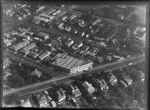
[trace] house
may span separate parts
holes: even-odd
[[[93,84],[88,83],[90,82],[84,81],[83,84],[82,84],[89,94],[92,95],[95,91],[96,89],[91,85]]]
[[[39,32],[34,36],[41,38],[42,40],[46,40],[49,39],[49,34],[44,32]]]

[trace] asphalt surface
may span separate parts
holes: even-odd
[[[131,63],[135,64],[145,61],[144,55],[143,57],[142,55],[140,56],[132,57],[121,61],[107,64],[95,67],[96,68],[93,68],[86,72],[79,72],[74,74],[70,74],[58,77],[53,78],[49,80],[39,83],[27,86],[13,90],[7,91],[6,90],[3,94],[3,96],[6,97],[15,93],[15,94],[22,95],[28,94],[31,93],[43,90],[47,88],[50,88],[50,86],[56,84],[61,83],[65,80],[69,80],[70,78],[71,77],[72,77],[80,75],[84,73],[91,74],[97,71],[103,70],[107,70],[107,71],[115,69],[126,66],[127,64]]]

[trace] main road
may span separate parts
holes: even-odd
[[[31,93],[40,91],[51,87],[51,85],[57,84],[61,84],[65,82],[70,80],[71,77],[80,76],[78,75],[85,74],[93,74],[98,71],[102,70],[107,71],[119,68],[126,66],[130,63],[136,64],[142,62],[146,61],[145,60],[145,57],[142,55],[137,55],[139,56],[132,57],[119,61],[115,62],[102,65],[95,67],[89,70],[84,72],[80,72],[73,74],[62,74],[59,76],[53,78],[49,80],[45,81],[35,84],[27,86],[12,90],[5,91],[3,94],[4,98],[5,97],[9,96],[13,94],[17,94],[23,96],[21,95],[29,94]],[[37,65],[36,67],[41,70],[42,70],[43,73],[48,72],[50,70],[47,68],[42,69],[40,68],[42,67]],[[21,60],[22,63],[24,63],[24,61],[25,60]],[[32,66],[32,62],[25,61],[26,62],[31,63]],[[53,72],[49,72],[50,75]],[[15,55],[12,55],[10,56],[14,56]],[[18,58],[17,57],[17,56],[14,57]],[[49,73],[45,73],[47,74]]]

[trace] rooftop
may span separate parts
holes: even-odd
[[[76,58],[68,55],[66,54],[60,54],[60,53],[56,55],[54,59],[55,61],[54,60],[53,64],[64,68],[69,69],[75,68],[85,64],[91,63],[92,61],[81,59]]]

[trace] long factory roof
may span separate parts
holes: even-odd
[[[62,54],[60,53],[55,56],[53,64],[59,66],[63,68],[70,69],[84,65],[90,63],[92,63],[92,61],[81,59],[70,56],[66,54]]]

